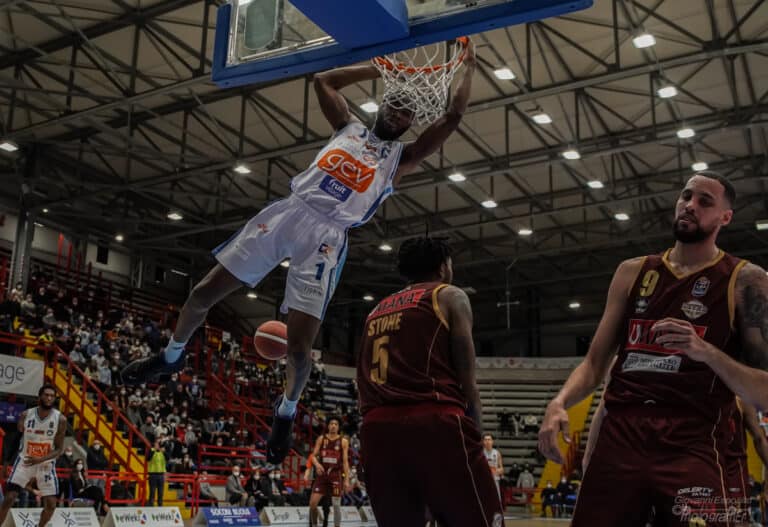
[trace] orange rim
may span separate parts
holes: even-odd
[[[456,38],[457,43],[462,46],[462,51],[456,59],[445,63],[433,66],[416,67],[407,65],[401,62],[395,63],[384,57],[376,57],[373,59],[375,63],[391,71],[397,71],[404,72],[408,74],[423,73],[432,73],[446,69],[450,69],[459,65],[463,62],[466,56],[466,52],[469,41],[467,36]]]

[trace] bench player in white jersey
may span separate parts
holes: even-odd
[[[24,411],[21,415],[18,424],[18,428],[22,435],[19,453],[12,469],[7,485],[7,492],[0,506],[0,525],[4,524],[8,512],[15,502],[20,490],[26,487],[31,480],[35,479],[43,501],[43,506],[38,527],[45,527],[55,511],[59,488],[55,467],[56,460],[63,453],[66,428],[66,417],[53,407],[56,399],[56,391],[53,385],[45,384],[40,388],[38,406]]]
[[[310,351],[339,278],[347,252],[348,231],[367,222],[405,174],[416,168],[425,158],[434,153],[458,126],[468,103],[475,64],[474,47],[469,43],[464,61],[465,71],[444,114],[435,121],[413,142],[407,144],[397,141],[412,124],[413,112],[395,109],[384,101],[370,130],[353,116],[339,90],[355,83],[378,78],[379,72],[373,65],[344,67],[315,75],[314,84],[321,110],[335,131],[330,141],[318,154],[308,169],[293,178],[289,197],[269,205],[253,218],[234,236],[213,251],[218,263],[194,288],[181,311],[173,337],[162,354],[132,362],[122,372],[123,381],[133,385],[149,381],[160,375],[181,369],[184,362],[184,346],[213,305],[244,285],[254,287],[285,258],[291,258],[282,312],[287,314],[288,366],[285,394],[276,403],[271,435],[267,443],[267,460],[271,463],[282,462],[290,447],[292,423],[297,403],[311,370]],[[400,92],[388,100],[401,101],[405,98]]]

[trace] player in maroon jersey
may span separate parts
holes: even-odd
[[[357,371],[357,379],[363,422],[361,431],[362,459],[368,491],[378,525],[382,527],[423,527],[425,510],[429,510],[440,525],[448,527],[498,527],[503,525],[503,511],[481,442],[481,404],[474,376],[475,355],[472,334],[472,312],[468,297],[461,289],[450,285],[453,276],[450,247],[440,239],[416,238],[405,241],[400,248],[398,270],[410,282],[406,288],[382,300],[366,318]],[[414,448],[414,437],[426,440],[425,448]]]
[[[327,432],[317,439],[311,458],[317,474],[312,487],[312,493],[310,497],[310,523],[312,527],[317,527],[318,511],[318,506],[324,497],[330,497],[333,505],[335,527],[339,527],[341,520],[341,496],[344,490],[349,490],[350,486],[348,454],[349,443],[348,439],[340,435],[340,418],[331,415],[327,420]],[[327,525],[327,517],[324,517],[324,525]]]
[[[715,245],[718,232],[732,221],[735,192],[730,182],[715,172],[697,173],[686,184],[677,201],[674,222],[675,246],[663,254],[627,260],[618,267],[609,290],[605,310],[584,362],[575,369],[558,395],[548,405],[539,435],[539,448],[546,457],[562,464],[563,456],[556,445],[559,433],[569,438],[568,409],[592,392],[604,377],[614,355],[618,353],[605,394],[606,414],[583,480],[572,526],[630,527],[643,525],[651,507],[666,525],[686,525],[697,515],[709,526],[733,526],[733,519],[727,515],[728,494],[724,451],[729,440],[728,423],[736,395],[759,409],[768,409],[768,287],[768,278],[762,268],[724,253]]]

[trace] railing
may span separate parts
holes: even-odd
[[[574,469],[579,467],[580,463],[579,455],[583,430],[573,431],[571,435],[571,441],[566,455],[565,462],[562,467],[562,475],[568,478],[573,473]]]
[[[95,480],[99,480],[104,482],[104,489],[105,501],[111,504],[128,505],[143,505],[146,498],[146,491],[147,481],[146,474],[139,474],[128,471],[108,471],[86,470],[85,478],[89,483]],[[113,489],[116,483],[129,486],[133,489],[132,498],[129,488],[126,489],[129,497],[125,498],[119,498],[112,495]],[[59,480],[70,480],[72,469],[57,468],[56,470]]]
[[[104,444],[109,446],[109,462],[113,463],[115,458],[129,470],[140,468],[146,473],[146,458],[137,454],[134,445],[145,448],[145,452],[149,452],[150,446],[147,440],[112,401],[108,399],[98,386],[86,376],[78,366],[57,345],[39,346],[15,335],[0,332],[0,343],[8,343],[17,347],[31,347],[43,354],[45,363],[45,376],[64,396],[62,400],[64,413],[73,412],[85,423],[92,421],[93,432]],[[124,440],[125,444],[116,449],[116,438],[122,427],[129,434]],[[79,396],[79,404],[72,403],[73,395]],[[96,398],[92,402],[88,400],[87,393],[93,394]],[[104,416],[105,411],[111,411],[111,420]],[[82,384],[77,388],[74,383],[76,377]],[[91,421],[87,417],[87,412],[93,413]]]

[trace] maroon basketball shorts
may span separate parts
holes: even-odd
[[[674,526],[705,525],[709,527],[733,527],[737,525],[736,510],[731,506],[726,459],[723,454],[726,444],[725,418],[709,421],[699,416],[682,414],[683,410],[668,411],[649,405],[609,409],[601,427],[589,465],[584,475],[573,517],[572,527],[644,527],[653,510],[656,525]]]
[[[315,479],[312,486],[312,492],[321,494],[325,496],[337,497],[341,497],[342,493],[342,473],[335,471],[328,474],[327,472],[322,475],[318,475]]]
[[[377,408],[365,414],[361,431],[362,460],[367,488],[377,522],[380,527],[424,527],[427,508],[442,527],[499,527],[504,524],[502,507],[490,469],[483,453],[480,434],[473,421],[458,407],[429,403],[415,405]]]

